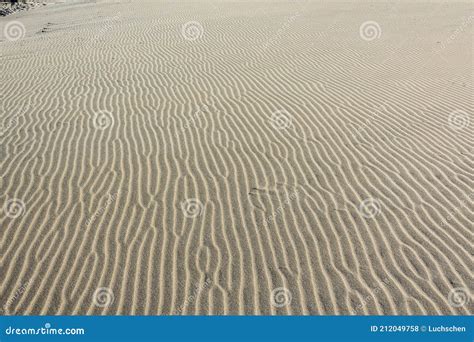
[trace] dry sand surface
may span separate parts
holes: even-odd
[[[472,314],[474,193],[473,3],[267,2],[208,2],[112,1],[89,3],[79,2],[46,5],[0,18],[1,149],[0,236],[1,283],[0,306],[4,314]]]

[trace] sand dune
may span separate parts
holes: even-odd
[[[99,3],[54,4],[0,18],[1,149],[0,238],[1,285],[1,314],[472,314],[473,221],[474,179],[472,4],[439,3],[221,2],[119,1]]]

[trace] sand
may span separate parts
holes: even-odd
[[[472,314],[474,192],[473,3],[267,2],[209,2],[111,1],[91,3],[79,2],[46,5],[0,18],[1,149],[0,236],[1,283],[0,292],[2,314],[138,314],[143,315],[247,314],[310,315],[345,314]]]

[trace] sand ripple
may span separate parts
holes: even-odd
[[[1,306],[6,314],[471,314],[474,187],[472,50],[471,20],[463,27],[469,4],[391,4],[295,2],[283,3],[182,3],[153,1],[124,3],[53,5],[0,18],[1,31],[12,20],[20,21],[25,29],[20,40],[1,39],[0,75],[1,95],[0,223]]]

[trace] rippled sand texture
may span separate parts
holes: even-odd
[[[1,173],[0,213],[1,307],[5,314],[472,314],[474,164],[473,103],[473,5],[466,3],[401,4],[293,2],[289,3],[175,3],[134,1],[130,3],[72,4],[51,5],[1,18]],[[23,23],[25,36],[13,42],[5,36],[5,28],[12,20]]]

